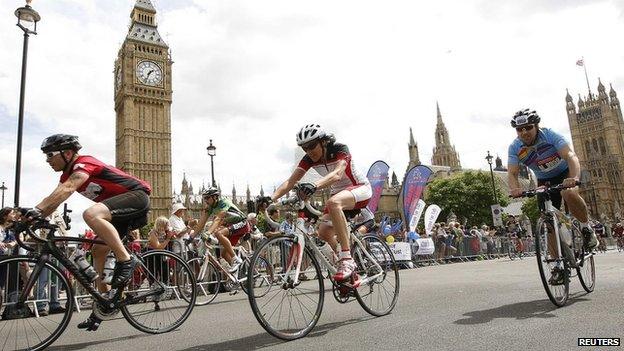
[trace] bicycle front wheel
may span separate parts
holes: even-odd
[[[126,305],[121,307],[122,314],[131,325],[137,329],[147,333],[158,334],[168,332],[182,325],[192,311],[196,301],[196,283],[195,278],[188,264],[179,256],[171,252],[162,250],[154,250],[139,256],[141,262],[135,269],[133,278],[126,288]]]
[[[219,293],[220,283],[220,273],[213,263],[209,261],[205,262],[203,258],[198,257],[187,261],[196,279],[196,298],[195,305],[200,306],[206,305],[213,301]]]
[[[63,333],[71,318],[74,306],[73,294],[67,279],[56,266],[47,262],[36,278],[31,276],[34,267],[38,262],[37,258],[31,257],[20,256],[16,257],[10,257],[0,261],[0,286],[1,290],[0,313],[0,350],[42,350],[51,344]],[[30,291],[23,290],[29,279],[34,279],[34,285]],[[46,315],[53,310],[62,311],[62,313]],[[27,300],[21,301],[20,296],[25,295]],[[37,311],[39,317],[35,316]]]
[[[313,329],[320,317],[324,301],[324,284],[319,264],[310,250],[306,248],[303,253],[300,272],[314,278],[307,281],[301,281],[295,286],[294,281],[294,275],[297,264],[300,246],[289,236],[279,236],[265,242],[254,254],[250,261],[251,268],[248,273],[248,298],[254,315],[262,327],[270,334],[283,340],[291,340],[303,337]],[[256,281],[262,281],[256,285]]]
[[[551,224],[544,221],[539,221],[537,235],[535,239],[535,251],[541,280],[548,297],[552,303],[559,307],[564,306],[567,301],[569,294],[569,270],[565,267],[561,267],[562,259],[556,256],[557,251],[556,240],[554,230]]]
[[[365,250],[370,254],[370,258],[358,244],[353,245],[351,254],[357,265],[356,272],[362,282],[355,290],[356,294],[356,298],[364,310],[370,314],[376,316],[382,316],[391,312],[398,301],[400,282],[398,268],[394,256],[386,242],[375,235],[367,235],[360,238]]]

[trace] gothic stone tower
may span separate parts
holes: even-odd
[[[413,167],[417,165],[421,164],[419,157],[419,155],[418,146],[414,139],[412,129],[410,126],[410,140],[408,145],[409,159],[409,163],[406,172],[410,170]]]
[[[114,68],[115,79],[114,94],[116,117],[116,166],[150,183],[152,187],[150,221],[161,215],[168,216],[172,198],[171,163],[171,116],[170,109],[172,101],[171,72],[172,61],[166,44],[159,35],[155,17],[157,12],[149,0],[137,0],[130,15],[131,21],[128,33],[118,53]]]
[[[621,217],[621,207],[624,203],[624,195],[622,171],[624,171],[624,124],[621,108],[616,93],[611,86],[608,96],[603,84],[599,81],[597,98],[590,90],[584,101],[579,94],[578,109],[574,104],[572,98],[568,92],[566,96],[566,109],[571,132],[574,149],[579,158],[583,172],[589,175],[589,183],[581,189],[583,198],[588,202],[588,207],[593,217],[597,219],[606,217],[615,218]]]
[[[461,166],[458,153],[456,152],[455,147],[451,144],[448,132],[443,122],[438,103],[436,101],[437,113],[437,122],[435,138],[436,144],[433,150],[432,165],[447,166],[454,170],[461,169]]]

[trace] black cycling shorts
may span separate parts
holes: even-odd
[[[569,175],[569,169],[567,169],[556,177],[544,179],[538,179],[538,186],[544,185],[548,182],[550,186],[560,185]],[[552,203],[555,208],[560,209],[562,201],[560,191],[553,191],[555,192],[550,192],[550,196]],[[540,210],[545,210],[545,202],[546,198],[544,193],[540,193],[538,196],[538,205]]]
[[[111,222],[122,239],[129,231],[143,227],[147,224],[147,217],[150,207],[150,202],[149,195],[142,190],[134,190],[100,201],[110,210],[112,218]]]

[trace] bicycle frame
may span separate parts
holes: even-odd
[[[150,276],[153,279],[160,285],[160,289],[156,290],[151,290],[146,293],[120,299],[124,289],[113,289],[107,293],[108,297],[96,290],[91,281],[87,280],[75,265],[58,247],[56,243],[69,242],[76,242],[106,245],[103,241],[99,240],[69,237],[58,237],[54,235],[56,230],[56,227],[49,227],[49,232],[46,239],[39,237],[29,228],[28,233],[37,243],[42,244],[41,253],[35,255],[37,262],[21,293],[18,298],[18,303],[22,304],[26,302],[30,293],[46,263],[54,266],[60,270],[58,265],[50,260],[50,256],[54,257],[60,263],[62,267],[66,268],[74,277],[100,305],[110,309],[117,309],[124,306],[138,301],[145,297],[159,295],[167,288],[151,274],[146,268],[141,260],[139,260],[140,264]],[[26,245],[18,238],[18,244],[27,250],[32,252],[34,249]],[[135,254],[131,252],[130,255],[136,258]]]
[[[247,280],[246,276],[241,279],[240,280],[222,266],[217,258],[211,253],[209,249],[215,246],[208,246],[204,254],[204,262],[201,267],[197,277],[197,281],[202,281],[206,273],[208,262],[212,263],[232,281],[235,283],[241,283]],[[241,246],[235,246],[234,249],[237,257],[238,257],[242,260],[248,259],[249,254],[245,248]]]
[[[295,240],[295,245],[298,245],[298,249],[296,249],[297,259],[297,263],[296,267],[292,267],[294,261],[292,255],[289,258],[284,276],[288,277],[294,269],[293,285],[297,285],[300,283],[299,276],[301,272],[301,268],[303,253],[306,247],[309,247],[317,260],[326,269],[333,275],[337,273],[337,269],[335,267],[325,256],[320,250],[309,234],[307,234],[303,228],[304,219],[299,218],[296,223],[294,236]],[[379,273],[369,277],[368,276],[361,281],[360,284],[365,284],[376,279],[383,274],[383,270],[377,261],[365,248],[362,242],[353,231],[350,231],[350,238],[356,246],[358,246],[368,259],[375,264]]]
[[[557,255],[556,260],[559,261],[563,260],[562,249],[560,237],[559,226],[561,222],[559,218],[566,216],[565,214],[553,206],[550,198],[548,197],[545,201],[545,210],[541,214],[539,221],[538,219],[537,227],[538,231],[545,223],[551,222],[553,224],[556,243],[557,243]],[[577,266],[582,266],[584,261],[588,256],[592,256],[593,254],[591,251],[579,258],[575,258],[576,262],[574,262]],[[577,223],[572,223],[570,227],[571,231],[579,231],[579,229],[576,224]],[[547,246],[548,244],[548,237],[547,239]]]

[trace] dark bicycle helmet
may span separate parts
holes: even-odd
[[[203,191],[202,196],[206,197],[211,196],[220,196],[220,190],[216,187],[212,187],[212,186]]]
[[[77,136],[70,135],[64,134],[55,134],[44,139],[41,145],[41,150],[45,153],[55,151],[73,150],[76,151],[80,150],[82,147]]]
[[[535,110],[525,109],[516,112],[511,121],[511,125],[514,129],[519,126],[534,124],[538,124],[541,120],[539,115],[537,114]]]

